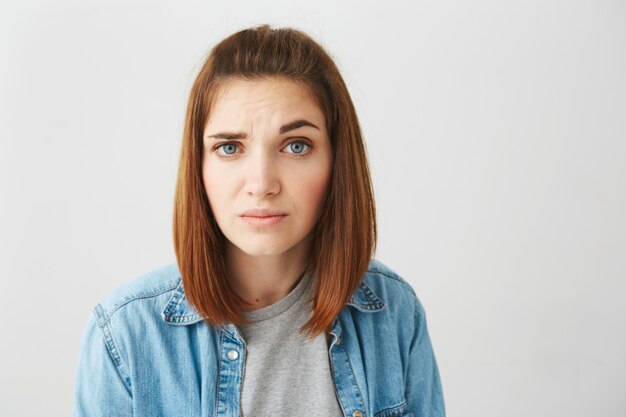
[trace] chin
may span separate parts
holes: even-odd
[[[235,243],[235,246],[244,253],[250,256],[272,256],[279,255],[283,254],[288,251],[291,247],[287,242],[270,242],[261,240],[254,242],[239,242]]]
[[[273,256],[284,255],[292,251],[298,251],[298,247],[307,244],[307,235],[303,236],[299,233],[294,233],[290,231],[282,231],[279,233],[241,233],[233,234],[231,239],[226,236],[229,242],[238,250],[249,256]]]
[[[286,250],[281,250],[265,247],[261,248],[249,248],[251,249],[244,248],[240,248],[244,253],[250,256],[258,257],[263,256],[274,256],[283,254]]]

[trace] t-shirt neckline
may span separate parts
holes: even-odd
[[[302,296],[312,280],[312,271],[308,270],[303,273],[303,274],[294,288],[285,296],[271,305],[248,311],[244,311],[243,314],[250,322],[256,322],[272,318],[288,310]]]

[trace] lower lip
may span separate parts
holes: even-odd
[[[283,221],[288,215],[281,215],[279,216],[256,217],[248,216],[242,216],[242,218],[245,222],[251,226],[256,227],[266,227],[275,225]]]

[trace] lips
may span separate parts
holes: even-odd
[[[246,224],[254,228],[260,228],[265,229],[279,224],[286,218],[288,214],[281,210],[269,208],[252,208],[243,212],[240,216]]]
[[[260,218],[280,216],[285,216],[288,214],[281,210],[270,208],[252,208],[247,210],[246,210],[239,215],[241,217],[253,217]]]

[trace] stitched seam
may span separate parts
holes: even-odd
[[[182,283],[182,279],[175,289],[173,294],[170,298],[162,314],[169,319],[172,317],[172,314],[178,306],[182,297],[182,291],[181,287]]]
[[[395,415],[399,415],[406,410],[407,406],[407,405],[406,401],[404,401],[398,405],[381,411],[375,414],[375,417],[391,417]]]
[[[183,325],[192,324],[203,319],[198,313],[183,315],[174,315],[173,313],[179,306],[184,296],[184,291],[182,285],[183,285],[181,280],[176,288],[174,294],[170,298],[166,306],[161,315],[166,322],[171,325]]]
[[[172,319],[182,319],[180,322],[184,323],[187,322],[192,319],[196,318],[196,316],[199,320],[200,318],[198,314],[193,314],[189,315],[170,315],[169,318]]]
[[[380,270],[375,268],[370,268],[372,269],[368,269],[368,272],[374,272],[382,275],[386,277],[390,278],[406,287],[412,291],[415,295],[415,293],[414,289],[406,282],[396,274],[394,273],[389,272]]]
[[[141,299],[152,298],[173,290],[177,288],[177,286],[172,287],[168,287],[163,289],[158,290],[158,292],[154,293],[140,295],[136,296],[133,296],[129,299],[124,301],[120,304],[115,306],[114,310],[112,312],[109,317],[109,320],[119,309],[133,301],[139,300]]]
[[[351,374],[353,378],[354,383],[357,388],[357,389],[361,403],[362,406],[365,407],[365,403],[364,403],[360,387],[359,386],[356,379],[354,369],[351,362],[346,350],[344,347],[345,346],[342,342],[339,347],[343,350],[346,360],[347,361],[349,365],[351,370]],[[367,416],[367,411],[363,409],[362,411],[365,416]]]
[[[381,311],[385,309],[386,305],[380,308],[377,308],[377,306],[373,306],[370,304],[362,304],[358,302],[351,302],[351,301],[347,303],[347,304],[355,308],[359,311],[367,313],[372,313]]]
[[[220,345],[219,343],[220,354],[218,360],[218,376],[217,380],[216,399],[215,403],[216,405],[214,412],[216,416],[219,412],[219,403],[222,379],[222,374],[221,370],[223,357],[222,358],[223,348],[223,343],[224,333],[220,331]]]
[[[199,322],[203,320],[200,318],[197,319],[193,318],[195,319],[190,319],[183,321],[167,321],[165,322],[169,325],[176,326],[182,326],[191,325]]]
[[[359,289],[366,295],[364,296],[370,300],[366,303],[362,303],[357,299],[353,296],[348,304],[356,308],[360,311],[366,312],[366,313],[382,311],[386,308],[386,304],[373,292],[365,282],[365,280],[362,280],[359,285]],[[353,298],[356,302],[351,302]]]
[[[363,280],[362,283],[365,288],[363,289],[370,300],[370,303],[367,305],[375,307],[373,308],[380,307],[380,304],[384,304],[380,298],[373,291]]]
[[[121,368],[123,364],[121,355],[109,326],[110,321],[110,317],[107,317],[107,313],[101,305],[97,304],[94,311],[98,320],[99,327],[103,333],[105,345],[109,354],[113,360],[116,370],[122,381],[124,386],[130,395],[133,396],[126,382],[127,378],[123,373]]]
[[[335,391],[335,395],[337,399],[342,411],[342,415],[346,415],[346,411],[342,402],[341,399],[337,386],[336,375],[335,362],[330,349],[332,349],[333,345],[331,342],[331,346],[329,349],[329,354],[331,366],[330,369],[331,369],[331,373],[333,380],[333,386]],[[335,335],[335,338],[337,338],[337,335],[331,331],[331,334]]]

